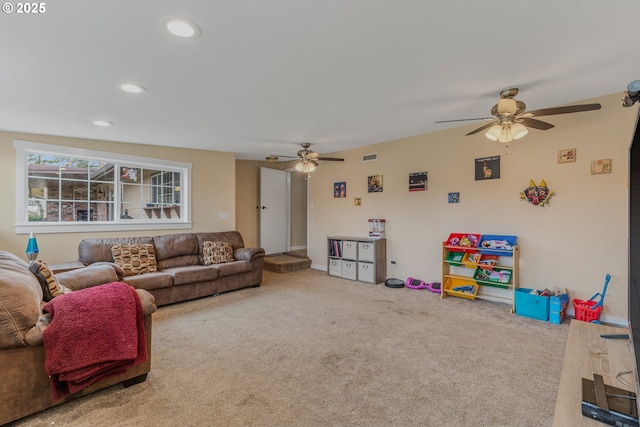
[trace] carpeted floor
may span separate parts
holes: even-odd
[[[126,389],[116,386],[18,421],[15,426],[445,426],[551,426],[569,322],[558,326],[510,314],[507,305],[449,297],[441,301],[438,295],[425,290],[395,289],[335,278],[317,270],[309,269],[285,274],[265,272],[263,286],[159,308],[154,315],[152,369],[146,382]]]

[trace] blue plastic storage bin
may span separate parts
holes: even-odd
[[[549,321],[549,309],[550,307],[549,302],[550,298],[546,296],[533,295],[529,294],[532,290],[531,288],[517,288],[515,294],[515,310],[518,315],[544,321]]]
[[[478,247],[482,254],[493,255],[511,256],[513,248],[517,243],[517,236],[507,235],[482,235]],[[488,247],[486,249],[485,246],[490,242],[496,242],[501,241],[505,242],[506,249],[502,250],[497,249]]]

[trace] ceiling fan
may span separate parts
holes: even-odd
[[[601,108],[601,104],[597,103],[589,104],[583,104],[549,108],[530,111],[526,111],[526,106],[524,102],[514,99],[518,92],[518,88],[511,88],[500,91],[500,98],[497,104],[491,110],[491,114],[495,117],[488,117],[452,120],[436,121],[436,123],[441,123],[476,120],[490,120],[492,121],[466,134],[467,136],[472,135],[487,129],[485,136],[489,139],[501,142],[509,142],[515,139],[523,138],[528,132],[527,127],[542,130],[548,130],[555,126],[551,124],[537,119],[533,117],[537,117],[597,110]]]
[[[300,159],[295,168],[295,169],[301,172],[307,173],[315,170],[318,165],[318,160],[323,161],[345,161],[342,158],[326,157],[321,156],[320,154],[309,149],[311,143],[302,143],[301,145],[303,149],[298,151],[296,156],[276,155],[270,154],[266,159],[267,161],[276,162],[281,157],[285,158]]]

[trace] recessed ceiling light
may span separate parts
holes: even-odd
[[[199,27],[194,23],[188,20],[181,18],[172,17],[168,17],[161,21],[161,26],[168,31],[174,35],[184,38],[195,38],[199,36],[201,32]]]
[[[145,88],[139,85],[131,83],[122,83],[117,86],[122,90],[126,92],[137,94],[145,92],[146,90]]]
[[[113,123],[108,121],[102,120],[95,120],[93,123],[94,125],[102,127],[108,127],[113,125]]]

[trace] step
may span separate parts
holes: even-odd
[[[303,258],[296,256],[286,255],[270,255],[264,257],[264,267],[266,270],[278,273],[285,273],[310,268],[311,264],[311,259],[307,258]]]

